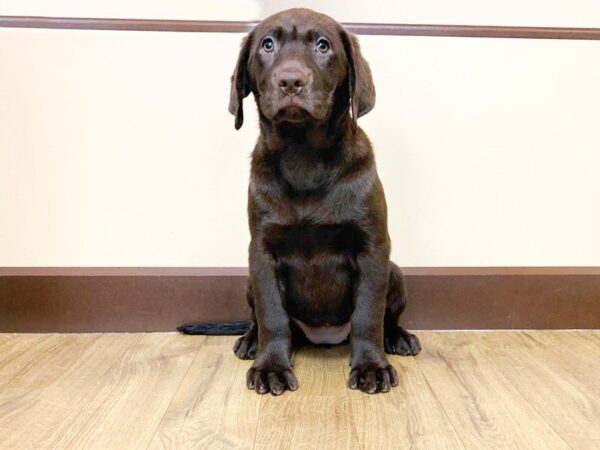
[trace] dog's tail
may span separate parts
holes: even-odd
[[[183,334],[192,335],[243,335],[250,327],[252,322],[249,319],[244,321],[236,321],[217,323],[201,323],[184,325],[177,327],[177,330]]]

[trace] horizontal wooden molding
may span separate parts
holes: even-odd
[[[113,277],[132,276],[248,276],[248,267],[105,267],[55,267],[0,267],[0,276],[59,276],[63,277],[80,276],[109,276]],[[453,267],[406,267],[402,269],[404,275],[417,276],[519,276],[544,275],[600,275],[600,267],[592,266],[571,266],[567,267],[557,266],[524,267],[482,266],[455,266]]]
[[[245,302],[245,290],[248,270],[244,267],[0,267],[0,332],[103,332],[174,331],[177,326],[191,321],[213,322],[245,319],[249,317],[249,310]],[[408,290],[408,305],[400,323],[411,329],[527,329],[600,328],[600,267],[410,267],[403,269]]]
[[[463,37],[495,38],[558,39],[583,40],[600,40],[600,28],[535,27],[519,26],[452,25],[420,24],[366,23],[344,23],[345,28],[360,35],[418,36]],[[0,16],[0,27],[90,30],[149,31],[164,32],[212,32],[245,33],[251,30],[258,22],[254,21],[226,21],[137,19],[103,18],[48,17],[34,16]]]
[[[113,277],[134,276],[196,276],[200,277],[205,276],[248,276],[248,267],[0,267],[0,277],[5,276],[59,276],[63,277],[82,276],[109,276]]]

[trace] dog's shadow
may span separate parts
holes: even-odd
[[[319,358],[329,360],[343,359],[348,360],[350,357],[350,346],[348,341],[344,341],[343,343],[333,345],[327,344],[319,344],[303,343],[295,346],[293,352],[294,356],[299,357],[302,359],[315,358]]]

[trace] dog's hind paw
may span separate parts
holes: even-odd
[[[258,338],[255,324],[244,335],[237,339],[234,345],[233,350],[236,356],[241,359],[246,360],[251,359],[255,359],[256,353],[258,346]]]
[[[398,326],[393,329],[386,329],[384,333],[384,349],[386,353],[404,356],[413,356],[418,354],[421,350],[421,346],[418,337]]]

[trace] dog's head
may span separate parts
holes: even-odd
[[[229,110],[235,117],[235,126],[238,130],[243,124],[243,100],[250,92],[254,94],[261,116],[274,123],[287,122],[299,124],[322,123],[329,119],[336,108],[340,108],[340,113],[346,114],[350,110],[355,125],[357,118],[369,112],[375,104],[375,91],[369,66],[361,54],[356,36],[346,30],[337,22],[325,15],[306,9],[290,9],[271,16],[260,23],[244,38],[232,79]]]

